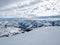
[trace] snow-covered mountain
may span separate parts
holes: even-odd
[[[6,37],[13,36],[18,34],[22,34],[23,33],[28,32],[36,28],[47,27],[56,26],[60,26],[60,20],[15,20],[11,21],[11,17],[10,20],[0,21],[0,37]]]
[[[0,45],[60,45],[60,0],[0,0]]]

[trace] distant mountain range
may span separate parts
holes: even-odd
[[[36,17],[39,18],[60,18],[60,15],[52,16],[54,15],[50,16],[46,16]]]
[[[20,19],[20,21],[28,19],[29,18],[0,18],[0,21],[19,21]],[[43,18],[41,19],[48,18],[60,18],[60,15],[55,15],[57,16],[47,16],[35,17],[36,18],[40,18],[38,19]]]

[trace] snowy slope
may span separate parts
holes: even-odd
[[[60,45],[60,27],[43,27],[41,28],[37,28],[32,30],[32,31],[24,33],[25,34],[22,34],[11,37],[7,38],[9,37],[5,38],[0,38],[0,45]]]

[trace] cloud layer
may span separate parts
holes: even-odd
[[[26,1],[22,0],[23,1],[19,0],[18,2],[14,3],[4,6],[1,8],[0,9],[0,18],[31,18],[41,16],[47,16],[56,15],[60,15],[60,4],[59,6],[60,2],[59,0],[24,0]]]

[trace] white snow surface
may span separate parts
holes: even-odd
[[[60,27],[54,26],[56,27],[44,27],[33,29],[32,31],[21,34],[10,37],[0,38],[0,45],[60,45]]]

